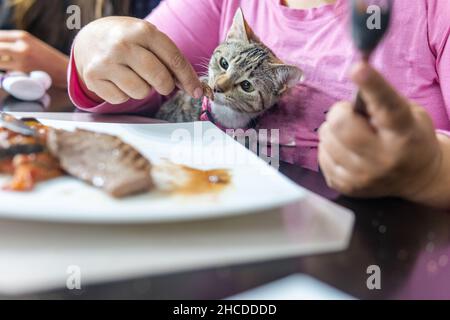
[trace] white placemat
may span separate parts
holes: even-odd
[[[237,295],[229,298],[228,300],[355,300],[355,298],[341,291],[322,282],[307,275],[301,274],[296,274],[271,283]]]
[[[347,247],[352,233],[354,218],[353,213],[337,206],[312,194],[308,194],[306,201],[292,205],[287,208],[258,214],[207,221],[190,222],[175,224],[158,224],[127,226],[114,226],[38,223],[0,220],[0,295],[14,295],[65,287],[68,279],[78,268],[82,287],[88,284],[144,276],[250,262],[343,250]]]

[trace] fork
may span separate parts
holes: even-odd
[[[363,62],[369,62],[371,56],[383,38],[389,28],[392,12],[392,0],[351,0],[351,6],[352,12],[351,21],[352,37],[355,47],[361,52]],[[359,91],[356,97],[354,105],[354,111],[363,116],[368,117],[367,107]]]
[[[11,131],[27,136],[37,136],[38,134],[36,130],[32,128],[22,121],[4,112],[0,112],[0,126],[5,128]]]

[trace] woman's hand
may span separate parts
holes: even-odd
[[[343,102],[336,104],[330,111],[326,121],[320,129],[319,161],[329,186],[349,196],[362,197],[372,197],[395,196],[435,206],[450,208],[450,138],[436,134],[431,119],[423,108],[412,103],[395,91],[383,78],[379,73],[366,64],[359,64],[353,72],[353,80],[361,89],[362,96],[368,107],[369,119],[354,113],[351,103]]]
[[[67,86],[67,75],[68,57],[27,32],[18,30],[14,30],[10,31],[0,30],[0,70],[13,71],[29,72],[38,70],[47,72],[51,77],[55,86],[63,88]]]
[[[85,27],[79,34],[75,42],[74,53],[78,73],[86,88],[101,99],[113,104],[120,104],[131,98],[139,100],[147,97],[152,88],[162,95],[169,95],[178,84],[193,97],[200,98],[203,94],[202,85],[190,63],[170,39],[149,22],[139,19],[124,17],[111,17],[98,20]]]

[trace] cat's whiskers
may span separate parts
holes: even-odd
[[[207,82],[210,88],[216,88],[215,100],[210,102],[211,111],[215,119],[225,127],[232,128],[244,128],[258,117],[275,105],[281,95],[285,92],[284,88],[293,86],[301,79],[302,73],[297,67],[285,64],[268,48],[251,31],[243,16],[242,11],[238,10],[226,40],[214,50],[212,57],[194,57],[196,70],[198,70],[202,81]],[[180,92],[163,105],[157,116],[161,119],[171,122],[180,122],[195,121],[202,117],[202,100],[192,100],[185,92]],[[226,72],[228,80],[223,77]]]
[[[254,109],[250,106],[245,103],[237,102],[232,106],[235,108],[244,113],[254,113]]]
[[[202,70],[199,74],[204,77],[207,77],[209,72],[210,64],[210,63],[209,59],[203,58],[205,57],[201,57],[199,58],[200,62],[195,64],[195,66]]]
[[[201,61],[199,62],[202,63],[209,65],[210,61],[210,59],[203,56],[196,56],[195,58]]]
[[[197,63],[196,66],[197,66],[208,69],[209,67],[209,63],[207,63],[199,62],[201,63]]]
[[[230,109],[240,113],[245,113],[245,111],[238,107],[238,103],[233,99],[226,95],[222,94],[216,94],[215,97],[216,102],[217,102],[222,106]]]

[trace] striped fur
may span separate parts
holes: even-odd
[[[209,86],[215,90],[215,99],[211,106],[211,110],[214,117],[224,127],[237,129],[247,127],[249,123],[257,118],[276,104],[283,93],[289,88],[301,81],[302,73],[300,69],[294,66],[283,64],[268,47],[263,44],[254,34],[244,19],[242,11],[238,10],[227,38],[214,52],[209,63],[207,81]],[[163,105],[158,113],[157,118],[172,122],[179,122],[198,121],[201,111],[201,102],[190,99],[184,92],[178,92],[175,96]],[[250,92],[246,92],[241,86],[244,81],[248,81],[254,89]],[[221,59],[225,59],[228,65],[226,70],[221,64]]]

